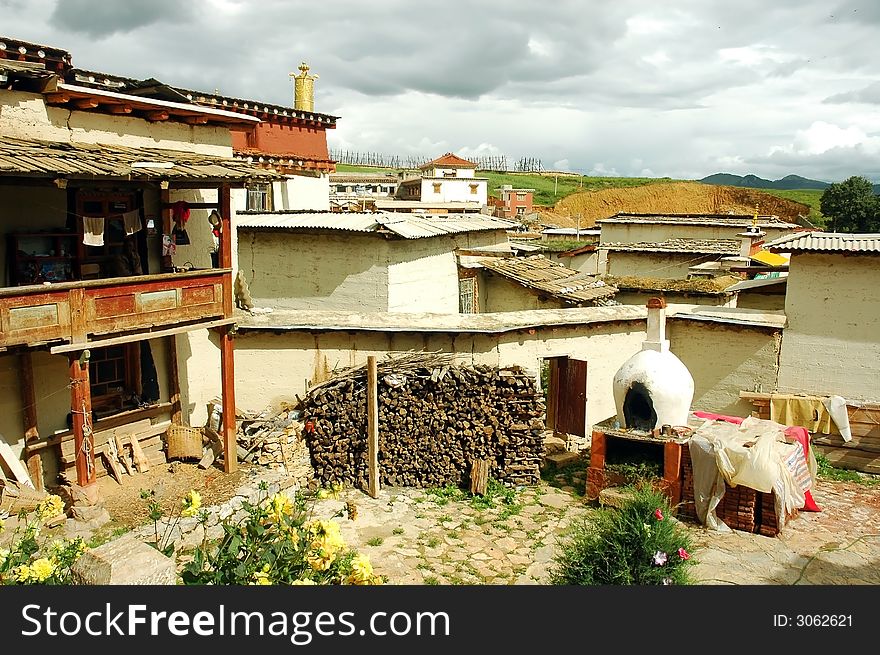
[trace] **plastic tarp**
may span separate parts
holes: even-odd
[[[773,492],[778,516],[784,516],[805,505],[805,494],[812,487],[813,473],[800,442],[788,443],[785,433],[786,426],[770,421],[747,417],[739,425],[723,421],[707,421],[697,429],[689,441],[689,451],[692,459],[695,506],[700,521],[710,529],[724,530],[729,528],[715,514],[715,509],[724,493],[724,481],[731,487],[743,485],[764,493]]]

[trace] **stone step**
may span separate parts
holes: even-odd
[[[632,490],[621,487],[606,487],[599,492],[599,504],[614,507],[620,509],[624,503],[632,498]]]
[[[579,462],[581,458],[580,454],[573,452],[566,451],[549,454],[545,458],[542,467],[545,470],[551,470],[563,468]]]

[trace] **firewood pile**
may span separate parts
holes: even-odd
[[[303,487],[308,486],[314,477],[310,462],[309,452],[303,438],[303,423],[300,419],[300,411],[288,405],[283,405],[280,410],[273,412],[268,410],[258,415],[244,417],[238,421],[237,439],[240,460],[255,463],[273,470],[282,471],[296,478]]]
[[[435,487],[450,484],[463,486],[475,461],[489,460],[491,477],[507,484],[537,484],[545,451],[543,436],[545,406],[532,378],[519,367],[499,369],[484,365],[454,367],[452,355],[412,353],[378,363],[379,468],[381,484],[392,486]],[[311,389],[302,404],[303,418],[307,423],[306,438],[317,480],[323,487],[334,483],[367,486],[367,385],[366,366],[348,370]]]

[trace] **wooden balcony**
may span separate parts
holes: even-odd
[[[75,350],[107,337],[130,341],[145,333],[167,334],[183,330],[188,326],[211,327],[232,321],[224,309],[224,284],[231,285],[231,269],[210,269],[196,271],[4,288],[0,289],[0,349],[16,346],[53,345],[52,352]]]

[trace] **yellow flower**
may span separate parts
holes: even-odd
[[[31,571],[30,567],[26,564],[22,564],[11,571],[16,580],[21,583],[25,583],[29,581],[31,577]]]
[[[38,504],[37,511],[38,515],[41,520],[53,518],[64,512],[64,505],[62,499],[57,495],[50,495]]]
[[[256,585],[271,585],[272,583],[269,578],[270,564],[265,564],[260,571],[256,571],[254,574],[254,580],[249,584]]]
[[[269,516],[275,523],[281,523],[284,516],[292,513],[293,506],[289,497],[282,493],[275,493],[269,500]]]
[[[181,517],[191,517],[196,515],[201,506],[201,496],[197,491],[191,490],[184,498],[182,502],[183,504],[183,508],[181,512]]]
[[[306,578],[307,579],[299,579],[294,581],[289,584],[293,585],[314,585],[318,584],[314,581]]]
[[[56,564],[48,558],[40,558],[32,562],[30,574],[33,579],[38,582],[43,582],[56,572]]]
[[[373,577],[373,571],[372,566],[367,556],[359,553],[351,562],[352,570],[347,579],[349,584],[360,585],[370,584]]]

